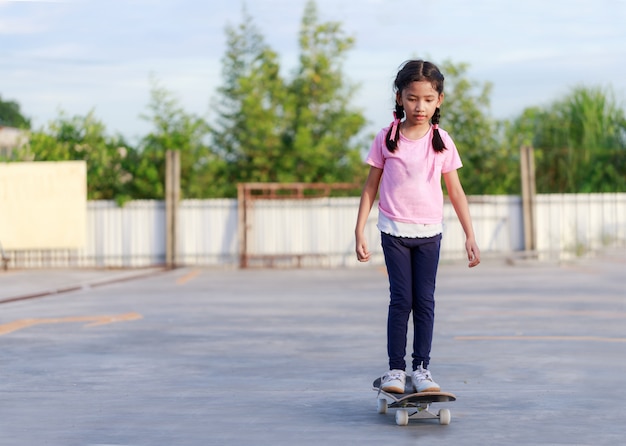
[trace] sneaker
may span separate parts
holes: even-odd
[[[424,368],[420,365],[417,370],[413,371],[412,376],[412,383],[414,388],[416,392],[440,392],[440,386],[433,381],[430,371]]]
[[[382,379],[381,390],[390,393],[397,393],[401,394],[405,392],[406,373],[402,370],[390,370],[383,375]]]

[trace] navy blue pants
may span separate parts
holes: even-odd
[[[414,333],[412,363],[413,371],[421,364],[427,369],[429,363],[433,332],[435,303],[434,296],[437,271],[439,261],[441,234],[427,238],[403,238],[381,233],[382,246],[390,284],[390,301],[388,314],[387,345],[390,369],[406,370],[405,356],[406,352],[409,315],[413,314]]]

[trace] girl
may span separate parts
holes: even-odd
[[[404,393],[406,377],[405,358],[409,315],[413,313],[414,335],[412,361],[412,381],[416,392],[439,391],[441,386],[436,384],[428,370],[434,322],[434,295],[442,232],[443,206],[442,175],[452,204],[466,236],[465,246],[470,268],[480,264],[480,253],[475,238],[467,200],[457,173],[462,164],[454,143],[448,133],[438,127],[443,99],[444,76],[434,64],[420,60],[411,60],[401,66],[394,83],[396,98],[394,120],[389,127],[382,129],[375,138],[366,161],[371,167],[362,192],[355,231],[357,260],[367,262],[371,256],[364,235],[364,228],[380,185],[378,228],[381,232],[382,246],[390,284],[390,299],[387,328],[387,347],[389,359],[389,371],[384,373],[381,388],[387,392]]]

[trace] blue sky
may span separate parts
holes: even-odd
[[[357,45],[350,52],[344,66],[348,80],[361,86],[353,102],[365,112],[372,132],[391,121],[392,100],[391,85],[398,66],[407,58],[422,57],[437,62],[448,60],[470,64],[469,76],[478,82],[493,82],[491,115],[498,119],[514,117],[528,106],[548,104],[578,85],[612,87],[623,107],[626,101],[626,0],[528,0],[524,1],[478,0],[316,0],[321,21],[340,21],[346,33],[355,37]],[[58,116],[59,110],[84,116],[92,108],[111,134],[120,132],[132,141],[149,131],[149,124],[140,118],[149,101],[150,78],[153,74],[162,86],[174,93],[186,110],[211,118],[210,104],[221,81],[221,59],[225,50],[225,26],[241,23],[243,1],[199,0],[0,0],[0,94],[3,100],[16,100],[37,128]],[[306,0],[248,0],[245,6],[269,45],[279,54],[285,75],[294,68],[298,57],[297,37]]]

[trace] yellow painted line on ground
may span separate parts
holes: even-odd
[[[453,338],[458,341],[573,341],[578,342],[582,341],[593,342],[622,343],[626,343],[626,338],[614,338],[590,336],[457,336]]]
[[[176,283],[179,285],[182,285],[193,279],[200,274],[200,270],[196,269],[197,270],[193,270],[187,274],[177,279]]]
[[[88,322],[84,327],[90,327],[115,323],[143,319],[142,315],[138,313],[125,313],[127,314],[75,317],[53,318],[24,319],[0,325],[0,336],[33,326],[45,324],[75,323],[80,322]]]

